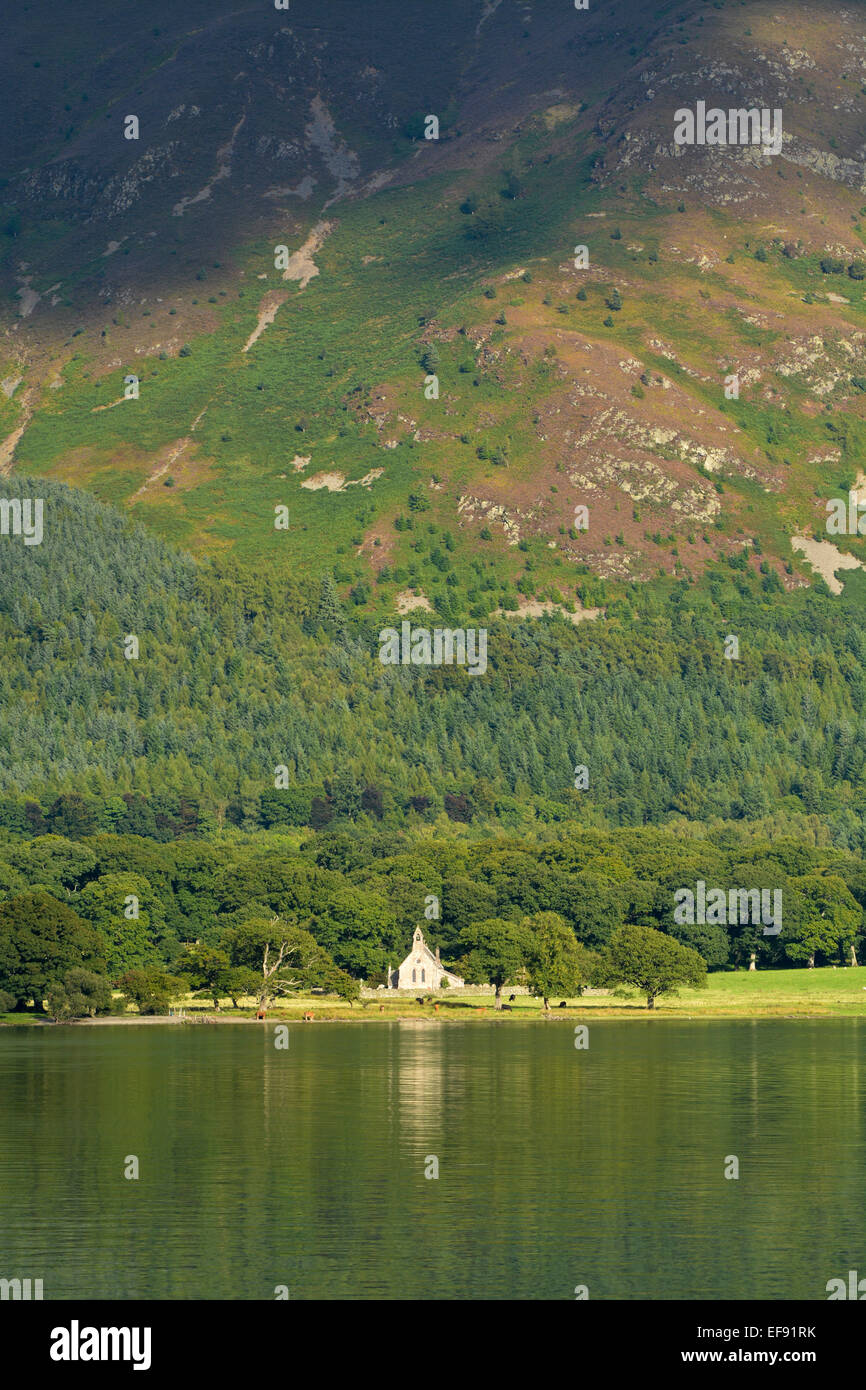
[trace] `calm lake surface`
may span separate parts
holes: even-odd
[[[573,1024],[289,1024],[289,1050],[275,1050],[273,1025],[0,1028],[0,1277],[43,1278],[45,1299],[273,1299],[276,1285],[288,1285],[291,1299],[573,1299],[576,1285],[587,1285],[591,1299],[826,1299],[826,1280],[866,1266],[866,1021],[632,1021],[591,1023],[588,1051],[575,1050]],[[140,1159],[139,1180],[123,1178],[127,1155]],[[728,1155],[739,1157],[739,1180],[723,1177]],[[439,1179],[424,1178],[429,1155],[439,1159]]]

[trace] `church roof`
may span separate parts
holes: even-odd
[[[410,963],[414,959],[420,958],[427,962],[436,963],[436,955],[427,945],[420,930],[418,928],[413,936],[413,940],[411,948],[407,956],[403,962],[404,965]]]

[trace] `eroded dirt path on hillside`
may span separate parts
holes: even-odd
[[[603,608],[586,608],[579,604],[574,612],[570,612],[562,605],[552,601],[522,600],[517,610],[505,610],[501,608],[494,609],[494,615],[519,619],[534,618],[557,612],[570,621],[574,626],[586,621],[593,621],[603,614]]]
[[[837,571],[845,571],[864,567],[862,562],[852,555],[841,550],[829,540],[816,540],[810,536],[797,534],[791,537],[791,545],[821,577],[834,595],[840,595],[843,591],[843,582],[836,577]],[[866,506],[866,471],[860,470],[851,490],[856,506]]]
[[[863,568],[862,562],[855,557],[842,551],[829,541],[815,541],[812,537],[800,536],[792,536],[791,541],[792,548],[802,554],[807,562],[824,580],[831,592],[838,596],[843,592],[843,584],[836,577],[836,571]]]
[[[305,289],[312,279],[320,274],[314,258],[334,228],[335,223],[322,220],[316,223],[302,246],[290,256],[281,279],[297,282],[301,290]],[[288,291],[270,290],[265,293],[259,305],[257,324],[241,351],[246,354],[268,327],[272,324],[280,307],[289,297]]]
[[[335,223],[327,221],[320,221],[315,225],[301,248],[290,256],[288,264],[282,275],[283,280],[297,281],[301,290],[305,289],[311,280],[321,272],[313,259],[333,230]]]
[[[167,473],[169,469],[186,450],[193,441],[192,437],[210,405],[208,405],[200,413],[193,422],[188,436],[183,437],[170,446],[167,455],[156,467],[141,486],[129,499],[131,503],[144,495],[151,486]]]
[[[246,354],[266,329],[274,320],[280,306],[289,298],[288,291],[268,291],[261,301],[258,312],[258,322],[241,351]]]
[[[245,113],[236,124],[228,141],[217,150],[218,170],[197,194],[183,198],[173,206],[173,216],[183,216],[188,207],[210,199],[212,190],[215,185],[231,177],[235,143],[238,135],[247,118]]]
[[[356,486],[370,487],[372,483],[384,474],[384,469],[378,468],[370,471],[361,479],[347,481],[344,474],[338,471],[330,472],[322,472],[303,480],[300,485],[304,489],[314,491],[325,489],[331,492],[345,492],[349,487]]]
[[[33,415],[34,409],[33,401],[36,394],[35,387],[23,392],[20,403],[22,414],[20,424],[0,444],[0,475],[8,475],[12,470],[15,450],[29,425]]]

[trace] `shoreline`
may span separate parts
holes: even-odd
[[[635,1004],[630,1007],[556,1010],[547,1015],[537,1011],[527,1011],[515,1016],[487,1010],[468,1010],[459,1016],[395,1012],[376,1015],[327,1013],[305,1020],[301,1014],[275,1014],[264,1021],[251,1016],[225,1014],[201,1014],[183,1019],[164,1015],[147,1016],[129,1015],[55,1021],[47,1017],[0,1018],[0,1028],[20,1028],[165,1026],[179,1028],[236,1025],[276,1026],[283,1024],[327,1024],[370,1025],[395,1023],[431,1026],[498,1024],[581,1024],[630,1021],[698,1023],[704,1021],[821,1021],[866,1018],[866,1004],[856,1008],[803,1008],[791,1010],[791,1005],[753,1009],[714,1008],[688,1013],[683,1009],[656,1007],[652,1010]]]
[[[622,992],[590,990],[561,1004],[557,997],[546,1013],[540,998],[525,993],[511,997],[503,990],[503,1007],[495,1009],[492,992],[471,993],[459,998],[427,994],[421,1003],[418,996],[362,998],[351,1003],[333,996],[301,994],[274,1001],[264,1024],[343,1023],[368,1025],[397,1022],[414,1025],[564,1023],[571,1025],[630,1020],[787,1020],[866,1018],[866,965],[840,969],[829,967],[807,970],[717,972],[709,976],[706,987],[657,997],[654,1009],[647,1009],[645,996],[634,991]],[[56,1023],[45,1014],[0,1013],[0,1028],[9,1027],[201,1026],[235,1024],[258,1025],[254,1005],[236,1007],[226,998],[218,1011],[200,995],[182,997],[169,1003],[172,1014],[117,1013]]]

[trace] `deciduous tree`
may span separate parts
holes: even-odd
[[[697,951],[681,945],[672,938],[651,928],[634,925],[623,925],[615,932],[605,954],[606,973],[612,983],[623,983],[639,989],[646,997],[648,1009],[654,1009],[656,998],[665,993],[676,993],[679,986],[686,985],[701,987],[706,984],[706,963]]]

